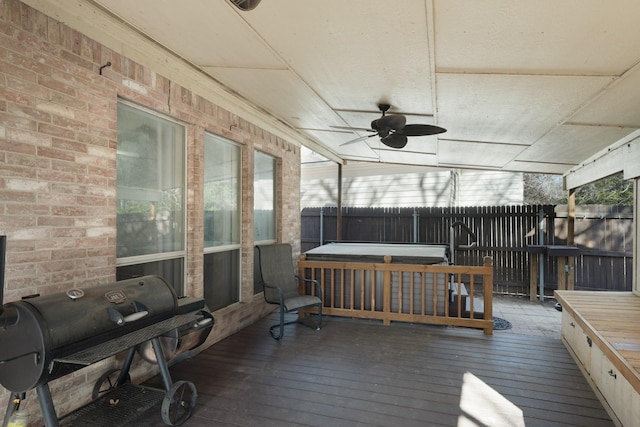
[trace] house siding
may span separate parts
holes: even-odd
[[[300,210],[299,189],[300,149],[295,141],[287,141],[252,123],[251,118],[241,117],[216,105],[216,99],[210,99],[175,82],[16,0],[0,0],[0,234],[8,235],[5,286],[5,302],[17,300],[26,295],[58,292],[74,287],[87,287],[116,281],[116,188],[117,104],[119,99],[127,100],[182,122],[187,129],[186,260],[186,295],[203,297],[203,234],[204,132],[210,132],[239,143],[242,148],[242,267],[241,302],[215,312],[215,327],[206,345],[212,344],[246,326],[271,311],[261,296],[253,294],[253,150],[259,150],[278,158],[277,240],[291,243],[299,250]],[[85,403],[97,378],[109,367],[118,364],[113,358],[54,381],[50,384],[55,406],[59,416]],[[139,361],[132,372],[135,383],[155,373],[155,366]],[[36,425],[41,420],[35,392],[30,391],[26,397],[33,402],[26,407]],[[7,401],[9,393],[1,389],[0,401]],[[1,406],[0,418],[5,416]],[[109,61],[111,65],[100,70]]]
[[[494,171],[441,170],[441,169],[400,166],[364,165],[348,165],[343,168],[342,205],[350,207],[437,207],[515,205],[523,204],[523,186],[522,173]],[[338,194],[338,166],[324,163],[320,165],[303,166],[301,173],[301,207],[314,207],[337,206]]]

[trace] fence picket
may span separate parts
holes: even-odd
[[[529,295],[529,256],[526,246],[535,244],[566,245],[567,215],[564,206],[540,205],[518,206],[378,208],[373,207],[361,208],[345,207],[342,212],[343,224],[343,236],[337,237],[337,207],[305,208],[301,214],[301,248],[303,253],[328,241],[352,241],[414,243],[414,215],[417,216],[416,243],[449,245],[449,226],[456,221],[461,220],[474,231],[478,240],[477,247],[467,251],[455,250],[456,265],[481,265],[483,256],[491,256],[494,261],[494,292],[504,294]],[[633,213],[631,207],[601,206],[576,208],[575,242],[582,251],[575,264],[575,289],[632,290]],[[545,286],[553,289],[557,284],[557,266],[555,260],[544,257]],[[460,231],[455,238],[455,245],[467,244],[467,236]],[[543,214],[544,228],[538,226],[540,212]],[[318,234],[322,230],[324,237]]]

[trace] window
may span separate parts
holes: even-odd
[[[276,163],[275,158],[260,152],[255,152],[254,165],[254,240],[256,244],[261,243],[272,243],[276,242],[275,190],[276,188]]]
[[[157,274],[172,284],[178,295],[183,294],[185,243],[185,127],[162,116],[119,101],[117,112],[117,218],[117,276],[119,280],[146,274]]]
[[[212,310],[219,309],[239,301],[240,289],[240,252],[241,242],[240,235],[241,213],[241,154],[240,147],[222,138],[209,134],[205,134],[204,151],[204,234],[204,296],[208,306]]]

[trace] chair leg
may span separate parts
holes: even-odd
[[[315,328],[317,330],[321,330],[322,320],[322,306],[318,306],[318,317],[317,322],[315,326],[310,322],[305,322],[299,319],[287,322],[284,321],[285,313],[283,306],[280,306],[280,322],[271,326],[270,328],[270,332],[273,338],[277,340],[281,340],[284,334],[284,326],[298,323],[311,328]],[[279,329],[279,333],[277,334],[273,331],[277,328]]]
[[[270,327],[270,332],[273,338],[277,340],[281,340],[283,336],[284,332],[284,324],[285,326],[284,317],[284,306],[280,305],[279,311],[281,312],[279,314],[280,320],[279,324],[274,325]],[[274,332],[274,328],[279,328],[279,333],[277,336]]]

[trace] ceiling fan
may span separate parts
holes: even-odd
[[[379,136],[382,143],[390,147],[397,149],[403,148],[407,143],[407,137],[412,136],[418,136],[433,135],[446,132],[446,129],[437,126],[424,124],[406,124],[406,118],[404,115],[394,114],[385,115],[390,108],[390,104],[379,104],[378,107],[382,113],[382,117],[371,122],[371,128],[337,127],[336,128],[374,132],[373,134],[357,138],[353,140],[345,142],[340,146],[351,144],[375,136]]]

